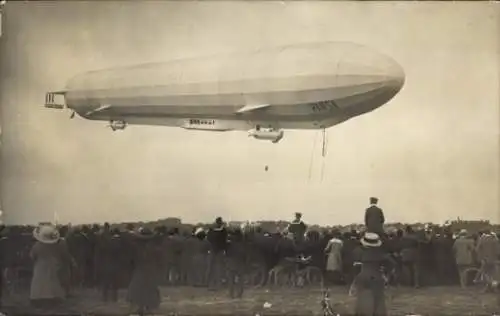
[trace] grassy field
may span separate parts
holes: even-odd
[[[203,288],[171,288],[167,287],[160,290],[163,298],[161,306],[156,314],[164,314],[174,313],[181,315],[293,315],[321,315],[320,303],[322,296],[321,290],[317,288],[291,289],[286,288],[272,289],[250,289],[245,292],[242,299],[229,299],[226,291],[211,292]],[[498,294],[491,294],[481,293],[472,289],[463,290],[456,287],[436,287],[438,288],[416,289],[402,288],[397,290],[392,288],[387,294],[387,303],[390,315],[406,315],[410,314],[429,315],[491,315],[499,311],[497,299]],[[70,299],[60,309],[45,312],[30,310],[27,299],[27,295],[20,295],[4,299],[5,311],[24,314],[29,313],[40,313],[53,315],[67,313],[71,311],[112,315],[123,315],[131,312],[124,299],[126,292],[121,290],[119,303],[104,304],[99,299],[99,294],[95,291],[87,290]],[[342,315],[351,315],[355,298],[347,296],[347,289],[343,287],[330,288],[331,301],[335,311]],[[266,302],[270,304],[268,308],[263,307]]]

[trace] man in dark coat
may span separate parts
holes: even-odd
[[[351,284],[358,272],[354,265],[355,259],[355,249],[361,246],[357,230],[354,229],[344,235],[344,240],[342,253],[342,257],[344,277],[346,281],[346,284]]]
[[[458,280],[457,275],[458,275],[456,265],[453,249],[454,241],[453,236],[449,227],[442,228],[442,233],[437,236],[433,249],[435,261],[435,264],[437,268],[437,280],[440,285],[455,285]]]
[[[412,287],[418,288],[420,283],[419,246],[419,241],[418,237],[413,230],[411,226],[407,225],[405,229],[405,233],[402,237],[400,243],[400,252],[401,256],[402,272],[408,271],[409,279],[409,283]]]
[[[365,212],[365,221],[366,231],[375,233],[379,235],[383,240],[384,234],[385,236],[383,227],[385,220],[384,214],[382,209],[377,206],[378,200],[376,197],[370,197],[370,207],[367,208]]]
[[[385,300],[385,277],[383,271],[387,272],[393,270],[395,266],[395,262],[390,255],[382,246],[382,242],[376,233],[366,232],[361,241],[360,255],[359,259],[361,263],[361,270],[355,280],[355,285],[357,294],[356,297],[355,316],[380,316],[387,315],[387,310]]]
[[[227,255],[227,270],[229,290],[229,294],[230,298],[241,298],[244,290],[243,285],[243,275],[245,270],[247,259],[247,253],[243,241],[243,235],[240,228],[235,228],[230,234],[226,255]]]
[[[302,221],[302,214],[298,212],[296,213],[295,214],[295,219],[290,223],[288,227],[288,231],[293,234],[294,242],[299,243],[303,241],[305,232],[306,232],[307,228],[306,224]]]
[[[123,255],[124,248],[120,237],[120,233],[118,229],[110,229],[110,226],[105,224],[103,232],[97,237],[97,241],[95,253],[96,267],[96,271],[101,291],[103,301],[107,302],[109,299],[115,303],[118,299],[118,289],[120,286],[120,280],[122,276]]]
[[[213,226],[209,230],[207,234],[207,239],[210,244],[210,250],[209,259],[206,277],[208,284],[209,289],[217,289],[221,285],[223,268],[225,253],[227,249],[228,233],[224,223],[221,217],[217,217]]]

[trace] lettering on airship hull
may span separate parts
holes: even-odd
[[[217,120],[211,119],[186,119],[183,124],[182,127],[188,129],[204,130],[221,131],[228,130],[228,127],[221,123],[222,122]]]
[[[322,101],[312,104],[312,111],[316,113],[330,111],[333,109],[337,109],[339,108],[332,99],[328,101]]]
[[[190,119],[189,121],[189,125],[193,126],[206,125],[215,125],[215,120],[211,120],[195,119]]]

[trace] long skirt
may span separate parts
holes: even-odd
[[[61,266],[57,260],[52,258],[45,259],[41,259],[35,262],[31,284],[30,293],[30,300],[42,300],[63,299],[66,293],[61,283]]]

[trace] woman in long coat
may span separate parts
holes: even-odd
[[[332,238],[328,242],[324,250],[324,251],[327,256],[326,272],[328,283],[339,283],[341,278],[342,272],[342,254],[343,242],[339,231],[332,231]]]
[[[395,262],[386,251],[382,247],[382,242],[378,234],[367,232],[361,240],[362,247],[361,250],[361,270],[356,278],[355,283],[357,296],[356,299],[355,316],[383,316],[387,315],[384,290],[385,286],[385,279],[383,273],[383,268],[391,269],[395,266]]]
[[[51,225],[43,225],[36,228],[33,233],[34,238],[37,240],[30,252],[30,256],[34,262],[34,268],[30,291],[30,298],[33,305],[39,307],[50,307],[62,301],[66,295],[62,280],[64,272],[71,263],[71,258],[65,243],[60,238],[57,228]]]
[[[139,315],[144,315],[159,307],[160,303],[160,295],[159,284],[161,280],[162,265],[160,243],[152,231],[146,228],[142,228],[135,236],[135,240],[133,260],[133,271],[131,281],[129,285],[127,299]]]

